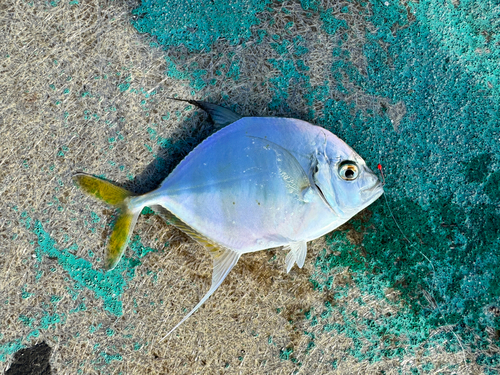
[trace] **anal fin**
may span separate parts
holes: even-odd
[[[176,329],[204,304],[203,303],[217,290],[231,270],[236,264],[240,256],[241,255],[232,250],[213,243],[213,242],[187,225],[162,206],[157,205],[150,207],[156,212],[166,221],[170,223],[187,234],[207,249],[211,255],[213,260],[213,266],[212,281],[210,289],[195,307],[175,326],[158,342],[161,342],[164,340]]]
[[[210,289],[195,307],[175,326],[159,341],[160,343],[164,340],[176,329],[194,313],[217,289],[222,283],[225,278],[231,270],[236,264],[240,256],[240,254],[228,249],[219,249],[218,256],[213,258],[213,266],[212,283]]]

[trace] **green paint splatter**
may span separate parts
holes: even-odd
[[[19,350],[25,348],[25,345],[22,345],[20,339],[1,344],[0,345],[0,360],[1,362],[5,362],[7,360],[7,356],[9,356],[13,354]]]
[[[173,0],[169,1],[143,1],[141,5],[131,13],[141,16],[131,23],[141,32],[149,33],[155,36],[158,42],[166,48],[184,45],[191,51],[210,51],[212,43],[221,38],[228,40],[230,44],[236,45],[249,39],[252,34],[251,26],[259,24],[257,13],[263,11],[269,0],[251,1],[231,0],[225,1],[215,0],[210,3],[198,2],[187,2],[180,0]]]
[[[136,257],[134,258],[123,257],[115,269],[107,272],[95,270],[90,262],[75,256],[67,249],[59,249],[55,246],[55,242],[45,230],[40,222],[36,219],[34,227],[34,232],[38,238],[38,246],[35,250],[38,261],[42,261],[42,256],[57,258],[58,262],[74,281],[77,288],[86,288],[93,291],[97,298],[103,299],[104,309],[117,316],[122,315],[122,304],[120,297],[127,285],[128,281],[132,279],[135,275],[135,270],[141,263],[139,259],[148,253],[156,250],[142,245],[139,236],[135,236],[128,247]],[[72,312],[82,311],[85,307],[83,303]],[[76,299],[77,294],[73,295]]]
[[[279,356],[281,360],[288,360],[292,359],[290,358],[293,352],[293,348],[290,347],[281,349],[280,350]]]
[[[119,354],[109,354],[103,351],[102,350],[99,354],[105,361],[108,364],[112,362],[113,361],[120,361],[123,359],[121,355]]]
[[[95,212],[91,212],[92,222],[94,223],[98,223],[100,222],[100,218],[99,217]]]
[[[34,318],[30,318],[24,315],[20,315],[19,318],[20,321],[26,326],[27,326],[31,327],[34,321]]]
[[[31,297],[32,295],[33,297],[33,293],[30,293],[26,291],[24,287],[23,287],[21,291],[21,295],[23,299],[27,299]]]

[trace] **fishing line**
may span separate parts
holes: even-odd
[[[410,248],[414,247],[418,243],[410,241],[401,228],[395,217],[391,208],[388,201],[386,192],[384,192],[384,196],[386,205],[394,222],[404,238],[408,243]],[[463,362],[467,370],[470,371],[466,361],[465,349],[458,335],[452,330],[450,330],[455,337],[462,350],[463,356]],[[437,290],[436,281],[435,283],[436,270],[434,266],[432,261],[422,252],[419,249],[415,248],[430,264],[432,268],[434,276],[433,279],[433,289]],[[434,300],[438,311],[447,326],[451,326],[448,322],[444,314],[443,314],[437,301],[433,294],[431,296]],[[385,178],[383,172],[382,164],[378,164],[377,168],[378,168],[381,174],[383,185],[385,185]]]

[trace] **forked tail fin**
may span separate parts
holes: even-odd
[[[106,269],[110,270],[114,268],[122,256],[130,239],[132,232],[142,208],[130,207],[130,197],[136,195],[131,192],[115,185],[103,179],[83,173],[78,173],[73,176],[75,181],[86,193],[114,206],[118,209],[119,214],[109,241],[106,259]]]

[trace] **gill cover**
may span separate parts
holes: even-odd
[[[312,165],[312,178],[316,187],[318,188],[320,194],[324,200],[332,210],[338,206],[334,189],[334,185],[332,180],[336,177],[332,172],[330,161],[324,153],[318,152],[313,160]]]

